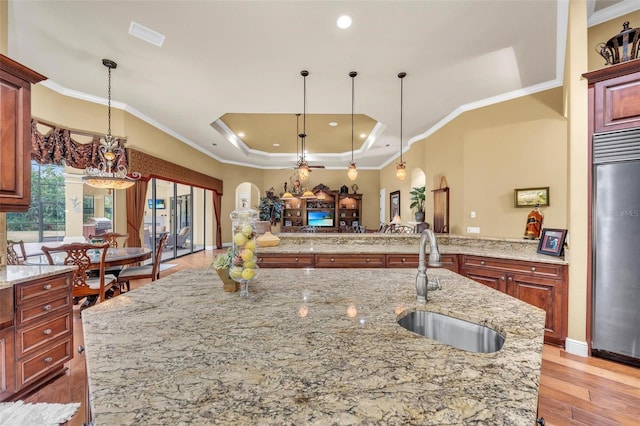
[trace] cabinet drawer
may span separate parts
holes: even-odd
[[[68,338],[55,343],[51,347],[32,356],[18,361],[17,371],[18,375],[18,387],[20,388],[41,376],[63,366],[63,364],[72,358],[72,345],[71,336]]]
[[[316,267],[321,268],[331,268],[335,267],[340,268],[345,267],[349,268],[360,267],[370,268],[379,267],[385,267],[385,254],[371,254],[369,255],[316,255]]]
[[[64,275],[56,276],[35,280],[31,282],[20,284],[16,286],[16,302],[18,305],[28,303],[37,298],[42,297],[41,301],[46,301],[48,300],[47,296],[59,290],[69,290],[71,287],[71,273]]]
[[[390,254],[386,255],[387,261],[386,266],[390,268],[399,268],[406,267],[417,268],[419,261],[419,256],[416,254]]]
[[[72,331],[72,312],[66,314],[49,320],[43,323],[21,329],[17,328],[17,356],[21,357],[29,352],[41,347],[51,341],[66,335],[71,335]]]
[[[310,254],[304,254],[300,255],[296,254],[258,254],[258,265],[261,267],[269,268],[314,267],[314,255]]]
[[[68,291],[64,293],[58,293],[58,295],[48,300],[38,304],[24,307],[19,307],[17,310],[17,326],[20,326],[27,322],[38,320],[43,317],[51,314],[59,310],[66,309],[71,310],[71,296]]]
[[[510,260],[476,256],[472,256],[462,255],[462,267],[484,268],[502,271],[510,273],[529,274],[529,275],[561,280],[564,276],[563,270],[563,265],[539,263],[540,262],[518,261],[514,261]]]

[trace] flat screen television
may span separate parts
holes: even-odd
[[[156,209],[165,209],[165,200],[163,199],[155,199],[155,206]],[[154,205],[153,201],[154,201],[153,199],[148,199],[148,205],[149,209],[152,209]]]
[[[322,211],[307,211],[307,225],[317,227],[334,227],[334,217],[332,212]]]

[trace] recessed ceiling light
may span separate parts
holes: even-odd
[[[367,135],[365,133],[361,133],[360,136],[360,138],[364,139],[364,137],[365,139]]]
[[[213,142],[210,144],[215,147],[216,145],[217,147],[217,143]]]
[[[338,126],[338,123],[336,122],[329,122],[329,124],[328,122],[329,126],[334,127]]]
[[[337,26],[342,29],[346,29],[350,27],[352,23],[352,20],[350,16],[346,15],[341,15],[337,20]]]
[[[244,132],[240,132],[237,134],[239,138],[240,136],[241,138],[245,136]]]
[[[147,42],[160,47],[163,45],[165,39],[164,35],[160,33],[146,27],[134,21],[131,21],[129,30],[129,34],[137,37]]]

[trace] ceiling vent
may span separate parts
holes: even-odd
[[[150,29],[132,20],[129,29],[129,34],[137,37],[147,42],[160,47],[163,45],[165,39],[164,35],[160,33]]]

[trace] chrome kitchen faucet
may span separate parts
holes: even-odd
[[[432,267],[440,267],[442,266],[440,254],[438,249],[436,237],[432,230],[428,229],[422,230],[419,251],[419,260],[418,271],[416,279],[417,303],[426,303],[428,290],[434,290],[441,289],[441,285],[437,279],[435,280],[433,285],[430,285],[426,272],[425,255],[425,250],[427,239],[428,238],[430,242],[430,251],[428,261],[428,265]]]

